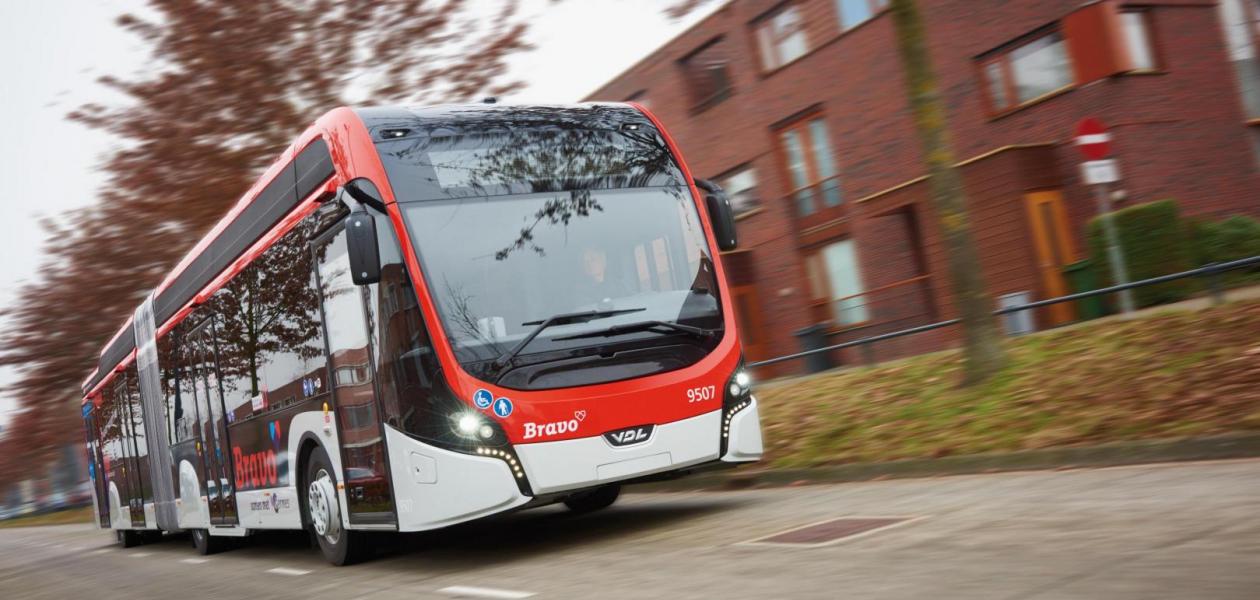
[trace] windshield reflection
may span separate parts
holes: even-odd
[[[434,298],[458,359],[473,372],[494,370],[488,365],[530,334],[536,324],[557,315],[576,312],[644,309],[610,318],[548,327],[518,357],[527,360],[549,360],[546,354],[593,349],[598,354],[610,346],[679,337],[679,328],[633,328],[607,336],[573,336],[633,322],[658,321],[715,329],[722,323],[712,262],[691,192],[664,139],[645,116],[625,106],[592,105],[576,107],[459,107],[429,110],[416,119],[374,117],[368,119]]]
[[[568,220],[538,217],[558,200],[551,193],[487,199],[408,204],[403,210],[445,325],[462,363],[493,360],[529,333],[537,322],[559,314],[589,311],[644,309],[603,320],[551,327],[530,345],[529,354],[608,342],[599,339],[561,340],[556,339],[624,323],[656,319],[714,329],[721,324],[712,267],[695,208],[663,188],[588,191],[590,203],[600,208]],[[662,336],[659,332],[644,331],[627,334],[622,342]],[[514,237],[516,242],[505,247],[502,240]]]

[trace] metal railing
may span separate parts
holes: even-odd
[[[1191,270],[1146,279],[1121,285],[1116,285],[1008,307],[994,311],[993,316],[997,317],[1067,302],[1115,293],[1120,291],[1191,278],[1204,278],[1214,304],[1224,303],[1225,286],[1220,276],[1229,271],[1251,267],[1260,266],[1260,256],[1253,257],[1220,263],[1215,263]],[[747,367],[759,367],[798,359],[818,354],[856,347],[864,347],[882,341],[922,333],[960,324],[961,319],[950,319],[929,324],[827,346],[751,363]]]

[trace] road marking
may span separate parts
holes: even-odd
[[[71,546],[68,548],[70,551],[77,552],[83,549],[79,546]]]
[[[532,597],[536,593],[466,586],[451,586],[438,590],[438,592],[457,597],[482,598],[501,600],[517,600]]]
[[[180,560],[180,562],[190,564],[200,564],[208,562],[209,559],[201,558],[185,558]]]
[[[90,552],[90,554],[102,554],[108,552],[109,550],[108,548],[105,548],[96,550]]]
[[[139,558],[146,557],[150,556],[150,553],[144,552],[140,552],[131,554],[129,555],[134,558]]]
[[[281,574],[281,575],[298,576],[310,573],[312,571],[306,570],[294,569],[279,567],[267,570],[268,573]]]

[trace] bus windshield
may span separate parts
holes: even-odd
[[[477,376],[493,375],[493,363],[548,318],[582,311],[614,312],[607,317],[548,327],[519,352],[523,359],[571,358],[575,349],[596,348],[596,355],[618,344],[641,344],[668,339],[668,343],[704,343],[703,336],[686,336],[687,330],[721,328],[722,318],[713,265],[694,200],[663,143],[652,134],[644,145],[615,131],[569,130],[406,140],[382,144],[381,153],[446,332],[462,365]],[[564,161],[561,156],[578,141],[589,145],[590,152]],[[654,321],[689,327],[634,327]]]

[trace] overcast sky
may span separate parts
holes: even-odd
[[[7,86],[0,99],[6,119],[6,134],[0,140],[0,179],[5,186],[0,236],[0,306],[10,306],[20,283],[36,278],[43,233],[37,222],[40,217],[64,215],[94,202],[103,177],[95,168],[115,143],[107,136],[64,120],[66,112],[87,101],[116,105],[125,100],[94,83],[100,75],[131,76],[141,69],[149,56],[147,46],[113,25],[114,16],[144,4],[137,0],[0,0],[0,72]],[[515,74],[530,86],[507,101],[568,102],[580,99],[712,10],[697,14],[681,22],[671,22],[660,11],[673,0],[571,0],[554,7],[545,0],[526,0],[530,14],[535,14],[531,38],[539,49],[514,60]],[[12,399],[0,395],[0,425],[14,406]],[[14,373],[0,371],[0,384],[12,381]],[[84,365],[85,372],[70,374],[77,383],[89,367]]]

